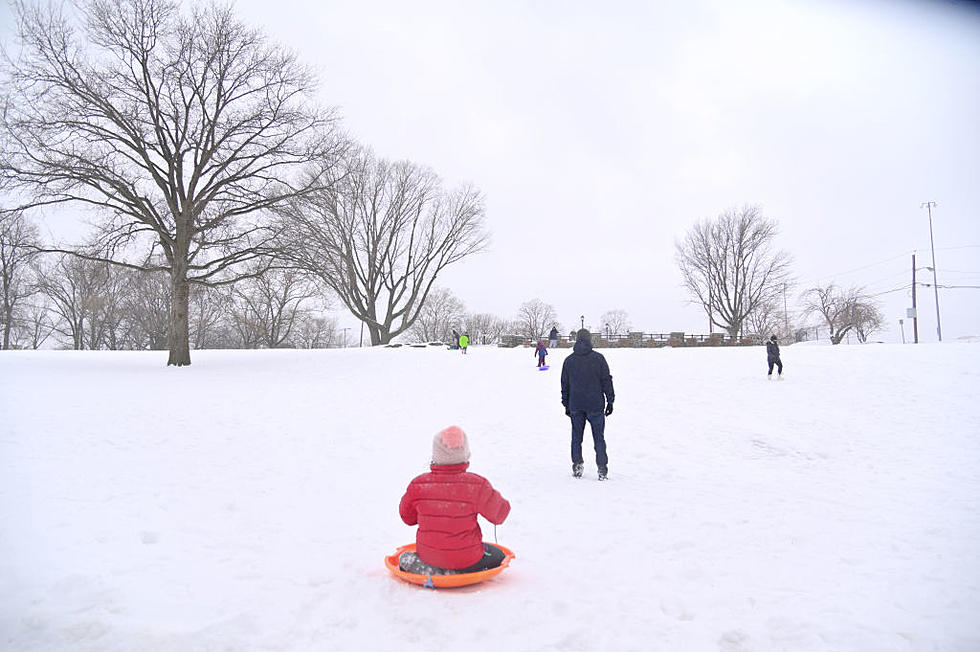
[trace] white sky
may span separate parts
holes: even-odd
[[[922,202],[932,199],[940,285],[980,285],[980,11],[963,2],[894,0],[618,2],[417,1],[293,0],[238,0],[241,18],[294,48],[321,72],[323,102],[341,109],[346,130],[384,157],[409,159],[432,167],[450,183],[472,182],[486,194],[492,249],[445,272],[442,281],[474,311],[514,317],[521,302],[537,297],[554,305],[565,331],[577,326],[580,314],[597,330],[601,312],[619,308],[629,311],[634,327],[647,332],[708,332],[703,312],[689,303],[674,261],[674,244],[695,221],[745,203],[758,203],[782,228],[777,243],[793,255],[800,289],[831,280],[882,292],[910,283],[911,251],[917,248],[919,267],[929,265],[929,226]],[[980,289],[948,289],[940,292],[944,339],[980,333]],[[881,296],[891,329],[882,339],[900,340],[898,321],[912,301],[906,289]],[[931,288],[919,288],[920,339],[935,340],[935,310]]]

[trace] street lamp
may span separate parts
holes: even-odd
[[[580,315],[581,324],[581,328],[584,329],[584,315],[582,315],[581,317]]]
[[[920,207],[926,207],[929,215],[930,243],[932,255],[932,270],[934,278],[934,287],[937,318],[937,330],[938,340],[942,342],[939,301],[938,296],[938,286],[936,270],[931,211],[932,206],[936,206],[936,202],[932,201],[921,203]]]

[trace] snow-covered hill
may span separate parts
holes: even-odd
[[[309,351],[194,352],[192,368],[165,369],[165,353],[2,352],[0,359],[0,649],[13,652],[98,650],[106,652],[424,650],[907,651],[980,649],[980,400],[980,347],[975,344],[784,347],[787,381],[765,381],[765,349],[606,350],[617,392],[616,411],[607,424],[611,481],[599,484],[589,453],[585,479],[570,477],[568,422],[558,399],[562,352],[551,353],[552,370],[538,373],[531,349],[471,348],[469,356],[434,348]],[[382,557],[415,536],[397,517],[397,503],[410,479],[426,469],[433,432],[455,422],[469,433],[473,470],[489,478],[514,507],[495,537],[518,554],[511,568],[492,582],[459,591],[432,591],[401,583],[385,572]],[[494,540],[494,528],[483,522],[485,539]]]

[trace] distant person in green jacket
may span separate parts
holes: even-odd
[[[467,354],[467,348],[469,343],[469,339],[468,334],[465,333],[459,337],[459,346],[461,349],[463,354]]]

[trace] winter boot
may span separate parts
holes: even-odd
[[[573,477],[578,478],[582,477],[584,469],[584,463],[573,463]]]
[[[599,467],[598,472],[598,480],[603,481],[607,480],[608,472],[607,467]]]

